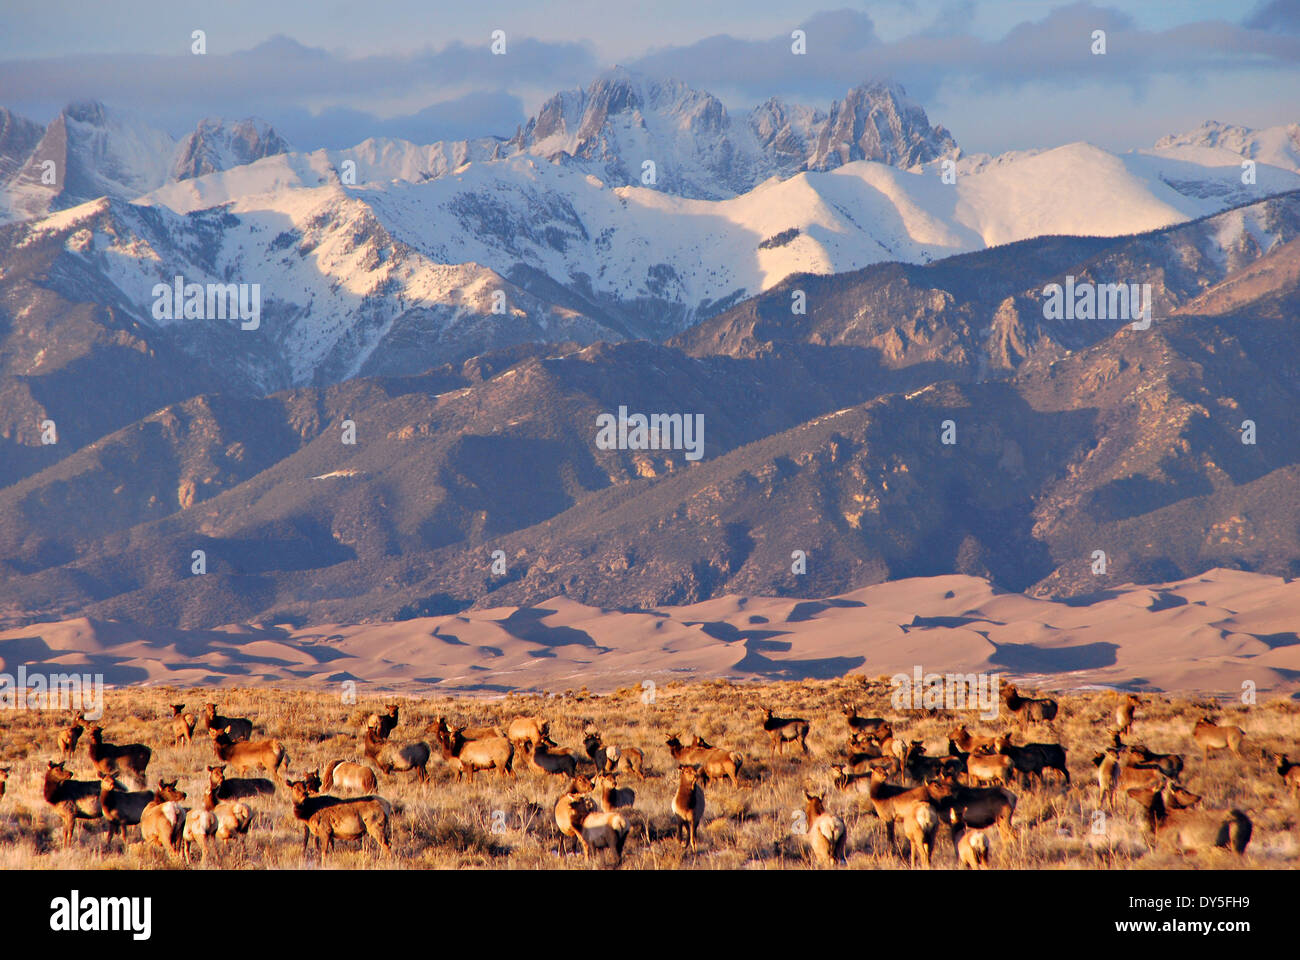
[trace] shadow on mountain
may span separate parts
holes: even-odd
[[[1020,673],[1055,673],[1104,668],[1115,664],[1118,644],[1107,642],[1097,642],[1066,648],[1046,649],[1025,644],[995,644],[997,650],[990,658],[990,664]]]

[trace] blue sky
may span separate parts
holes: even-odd
[[[849,4],[755,0],[624,2],[620,0],[421,2],[402,0],[191,3],[157,0],[105,4],[44,0],[41,4],[10,5],[0,37],[0,104],[45,122],[68,100],[91,97],[138,112],[179,134],[206,115],[259,116],[271,121],[298,147],[343,146],[375,134],[423,140],[510,133],[552,92],[588,83],[603,68],[619,63],[657,75],[672,75],[715,93],[735,112],[776,94],[824,106],[862,79],[896,79],[969,151],[998,151],[1086,140],[1117,150],[1142,145],[1210,118],[1258,126],[1300,121],[1300,0],[1177,0],[1071,4],[1029,0],[890,0]],[[789,56],[789,33],[798,26],[808,30],[808,56]],[[509,53],[493,58],[486,50],[492,29],[506,30]],[[1094,58],[1088,50],[1092,29],[1107,30],[1108,55]],[[190,32],[206,31],[207,56],[190,55]]]

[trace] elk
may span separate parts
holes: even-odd
[[[600,810],[604,812],[611,812],[620,808],[632,808],[635,803],[635,792],[629,788],[618,788],[616,775],[611,773],[599,773],[594,777],[593,787]]]
[[[1061,773],[1066,784],[1071,782],[1064,749],[1060,744],[1038,743],[1029,743],[1022,746],[1013,745],[1010,733],[1005,733],[995,738],[995,748],[997,753],[1007,756],[1012,762],[1026,784],[1034,777],[1042,784],[1044,770],[1051,769]]]
[[[953,756],[939,757],[926,756],[923,741],[915,740],[909,744],[903,769],[907,776],[915,783],[922,783],[932,780],[955,776],[963,767],[961,759]]]
[[[541,742],[549,736],[549,723],[539,716],[519,717],[511,721],[507,729],[507,736],[518,749],[524,741],[529,741],[536,745]]]
[[[1166,777],[1158,770],[1153,768],[1139,768],[1123,765],[1113,747],[1109,747],[1093,759],[1098,768],[1099,802],[1105,801],[1113,810],[1118,790],[1130,791],[1134,789],[1160,789],[1166,781]]]
[[[240,801],[218,801],[219,790],[222,784],[220,776],[213,775],[204,796],[202,810],[191,810],[187,815],[182,834],[186,862],[191,859],[193,846],[198,844],[202,855],[206,860],[209,838],[215,838],[228,842],[236,836],[245,837],[251,824],[252,810],[248,805]]]
[[[235,772],[241,772],[262,769],[274,776],[283,764],[287,769],[289,758],[281,743],[275,739],[260,741],[236,741],[231,738],[229,725],[224,730],[208,729],[217,760]]]
[[[884,740],[892,735],[892,729],[887,721],[882,718],[865,718],[858,715],[856,705],[844,706],[843,711],[851,731],[867,734],[878,740]]]
[[[962,818],[956,808],[951,808],[949,812],[952,837],[957,858],[963,869],[989,869],[989,842],[984,830],[971,828]]]
[[[806,741],[810,727],[808,721],[802,718],[785,718],[775,716],[770,708],[765,708],[764,715],[763,728],[770,740],[772,756],[783,753],[784,744],[798,742],[804,755],[808,753]]]
[[[846,851],[847,831],[842,819],[826,811],[823,794],[815,794],[805,790],[807,830],[808,842],[815,860],[822,865],[832,866],[838,863],[847,863]]]
[[[592,801],[585,793],[582,785],[575,781],[570,784],[568,790],[558,798],[554,808],[554,818],[560,834],[560,851],[562,856],[567,853],[566,838],[574,838],[576,849],[579,845],[586,851],[586,840],[581,834],[580,825],[585,816],[592,808]]]
[[[1058,711],[1058,702],[1048,698],[1039,699],[1022,697],[1016,686],[1009,683],[1003,690],[1003,703],[1018,719],[1023,728],[1027,722],[1037,722],[1048,723],[1054,719]]]
[[[1171,780],[1177,780],[1182,774],[1184,767],[1184,762],[1181,755],[1173,754],[1158,754],[1141,745],[1135,745],[1129,750],[1125,760],[1125,764],[1140,769],[1155,769],[1159,771]]]
[[[182,800],[186,795],[174,790],[175,780],[170,790],[160,779],[154,798],[143,810],[140,820],[140,829],[142,838],[146,844],[156,843],[172,855],[180,856],[184,826],[188,811],[177,800],[168,798],[178,794]]]
[[[1146,810],[1148,817],[1148,828],[1157,841],[1165,837],[1171,839],[1175,848],[1184,853],[1224,847],[1240,855],[1244,853],[1254,828],[1248,816],[1240,810],[1213,810],[1191,809],[1190,804],[1200,799],[1196,795],[1184,794],[1184,799],[1191,803],[1182,803],[1167,781],[1161,788],[1131,788],[1127,794]]]
[[[978,785],[996,784],[1000,785],[1009,783],[1016,768],[1012,758],[1004,754],[971,754],[966,759],[968,777]]]
[[[7,778],[11,768],[5,767],[0,767],[0,798],[3,798],[6,790],[7,782]]]
[[[58,736],[58,742],[61,758],[65,761],[72,757],[85,729],[86,720],[83,713],[77,712],[71,725],[60,732]]]
[[[103,817],[108,824],[108,842],[116,833],[125,843],[125,826],[139,826],[145,809],[153,802],[179,801],[186,799],[186,794],[177,788],[177,779],[169,782],[159,779],[157,790],[146,790],[131,792],[121,790],[118,786],[115,774],[107,774],[100,777],[100,804]]]
[[[364,734],[363,755],[373,762],[380,771],[389,776],[395,771],[403,772],[415,770],[419,781],[423,783],[428,781],[427,765],[431,755],[430,745],[422,741],[415,741],[403,744],[393,744],[376,737],[375,731],[368,728]]]
[[[210,731],[225,731],[229,728],[227,734],[232,742],[247,741],[251,739],[252,731],[252,722],[246,718],[226,717],[216,714],[216,703],[206,703],[204,707],[203,718],[206,728]]]
[[[472,784],[474,775],[479,770],[497,769],[501,778],[516,777],[513,767],[515,745],[510,739],[503,737],[467,741],[459,729],[450,732],[442,731],[439,740],[442,753],[450,768],[454,770],[458,781],[465,775]]]
[[[369,796],[347,800],[329,796],[310,796],[306,781],[289,781],[288,786],[291,794],[293,815],[305,825],[303,849],[305,853],[309,835],[315,838],[318,853],[324,856],[332,851],[334,839],[361,840],[368,834],[385,853],[391,854],[389,835],[389,819],[392,815],[392,808],[388,801],[378,796]]]
[[[627,820],[620,813],[595,811],[589,802],[574,808],[573,817],[573,825],[577,832],[576,836],[581,840],[585,856],[589,858],[592,848],[599,850],[606,849],[613,851],[616,867],[622,862],[623,850],[629,828]]]
[[[75,781],[71,772],[64,769],[64,761],[49,761],[43,787],[44,798],[63,822],[64,844],[71,844],[76,821],[102,818],[103,813],[100,798],[102,784],[98,781]]]
[[[953,785],[950,796],[940,800],[939,806],[957,814],[963,824],[975,830],[982,830],[995,825],[1005,841],[1012,842],[1015,838],[1012,822],[1017,802],[1015,794],[1001,787],[977,788]]]
[[[677,836],[694,852],[696,848],[696,835],[704,816],[705,798],[703,789],[699,783],[699,770],[693,766],[684,764],[679,766],[679,785],[672,802],[672,811],[675,819]]]
[[[833,787],[843,792],[853,792],[865,794],[869,794],[871,778],[870,772],[864,773],[858,773],[850,772],[843,764],[831,764],[830,769]],[[890,776],[886,772],[886,777]]]
[[[184,704],[171,704],[172,711],[171,726],[174,739],[174,745],[191,744],[193,733],[197,723],[197,717],[191,713],[184,713]]]
[[[366,765],[336,758],[326,765],[320,790],[329,791],[337,784],[341,790],[359,793],[373,793],[377,788],[377,779],[373,770]]]
[[[623,748],[604,744],[599,733],[589,727],[584,732],[584,750],[595,765],[597,772],[609,772],[628,771],[636,774],[640,780],[645,780],[644,765],[644,756],[641,750],[633,747]]]
[[[1126,735],[1131,732],[1135,714],[1136,707],[1143,705],[1143,701],[1138,697],[1132,694],[1126,694],[1117,705],[1115,712],[1115,717],[1117,733]]]
[[[1286,753],[1271,753],[1266,755],[1277,764],[1276,770],[1283,782],[1295,795],[1298,802],[1300,802],[1300,763],[1290,762]],[[0,795],[3,795],[3,782],[0,778]]]
[[[101,726],[94,724],[89,727],[90,738],[88,749],[92,764],[99,775],[115,774],[128,776],[141,785],[145,783],[145,773],[153,751],[145,744],[112,745],[104,743]]]
[[[1240,758],[1244,731],[1238,726],[1216,726],[1209,717],[1202,717],[1196,723],[1193,730],[1193,739],[1202,749],[1204,758],[1207,764],[1213,750],[1227,749]]]
[[[675,734],[665,741],[674,760],[680,764],[688,764],[700,767],[709,779],[727,778],[733,787],[738,787],[738,775],[743,763],[743,756],[737,752],[730,752],[709,746],[683,746]]]
[[[228,779],[224,777],[225,765],[207,766],[210,782],[217,786],[217,800],[234,800],[274,794],[275,786],[271,780],[260,778],[234,778]]]
[[[573,754],[545,739],[536,745],[531,740],[523,740],[521,744],[526,762],[530,768],[540,773],[572,777],[577,772],[577,760]]]
[[[962,752],[970,754],[996,753],[996,737],[980,737],[970,734],[964,723],[953,728],[948,734],[949,742]]]
[[[930,857],[939,821],[934,802],[950,795],[951,789],[932,784],[909,788],[888,784],[883,770],[872,770],[869,795],[877,815],[884,823],[891,848],[895,850],[895,825],[900,822],[911,847],[910,857],[913,867],[918,860],[927,869],[930,865]]]
[[[367,722],[367,727],[375,732],[377,737],[382,740],[386,740],[398,723],[398,716],[399,704],[386,704],[387,714],[374,713],[369,716]]]

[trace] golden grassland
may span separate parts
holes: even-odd
[[[442,715],[454,724],[504,724],[515,716],[539,714],[550,721],[552,739],[581,755],[583,724],[594,723],[607,743],[644,750],[648,779],[620,774],[620,784],[637,792],[623,869],[812,868],[799,826],[805,788],[826,792],[827,807],[847,824],[849,868],[900,868],[906,863],[891,851],[866,795],[836,792],[828,768],[843,756],[847,729],[841,706],[854,702],[862,715],[888,717],[900,737],[923,740],[930,754],[946,753],[948,730],[961,721],[975,734],[1018,728],[1009,714],[989,722],[968,711],[894,711],[886,679],[847,678],[779,683],[674,682],[659,687],[653,703],[643,703],[639,688],[606,694],[511,695],[502,699],[365,697],[349,705],[336,694],[260,689],[125,688],[107,691],[102,724],[109,743],[145,742],[154,748],[148,780],[179,777],[189,805],[197,805],[215,757],[200,720],[192,745],[173,746],[168,704],[184,702],[197,715],[204,701],[217,701],[222,714],[252,718],[257,739],[276,737],[286,748],[294,777],[339,758],[357,759],[364,718],[387,701],[402,704],[394,740],[425,740],[435,748],[426,785],[409,772],[380,777],[379,794],[393,802],[392,857],[382,857],[371,843],[338,843],[324,865],[334,868],[596,868],[610,864],[571,853],[562,857],[552,810],[568,779],[536,773],[516,754],[517,781],[480,772],[472,784],[455,782],[426,727]],[[1117,698],[1107,691],[1058,695],[1061,711],[1053,725],[1031,726],[1028,739],[1065,745],[1073,784],[1054,781],[1033,789],[1016,785],[1015,842],[1005,844],[990,830],[993,867],[1115,869],[1189,867],[1295,868],[1299,861],[1297,802],[1262,751],[1296,752],[1300,704],[1284,701],[1226,706],[1155,695],[1140,709],[1129,742],[1186,756],[1182,782],[1211,808],[1241,808],[1255,824],[1245,857],[1223,851],[1187,856],[1148,841],[1139,808],[1127,798],[1100,820],[1096,771],[1090,759],[1109,741]],[[0,800],[0,866],[7,868],[160,868],[185,866],[156,846],[145,847],[136,831],[106,847],[103,821],[80,821],[72,847],[64,848],[59,821],[42,799],[41,784],[47,761],[58,756],[56,736],[69,720],[67,712],[22,710],[0,713],[0,766],[9,766],[8,791]],[[678,770],[663,742],[673,732],[698,733],[714,745],[745,754],[741,788],[710,782],[699,848],[693,855],[675,837],[670,807]],[[304,856],[301,825],[294,820],[283,789],[250,802],[256,812],[250,835],[191,868],[301,868],[322,863],[313,845]],[[1208,713],[1245,730],[1244,759],[1220,751],[1206,763],[1190,737],[1195,718]],[[808,756],[787,746],[784,756],[771,757],[760,706],[811,721]],[[78,779],[93,779],[84,738],[68,765]],[[944,827],[936,843],[935,868],[958,866]]]

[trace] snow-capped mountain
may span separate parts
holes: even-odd
[[[265,157],[288,152],[289,144],[274,131],[269,124],[252,118],[232,123],[215,117],[202,120],[194,132],[186,136],[178,146],[170,177],[175,180],[190,179],[254,162]]]
[[[170,181],[205,175],[287,151],[289,146],[268,124],[251,118],[234,123],[211,118],[200,123],[196,131],[179,141],[130,113],[113,110],[94,100],[70,104],[44,129],[4,110],[0,117],[0,177],[5,183],[0,209],[0,219],[28,219],[104,196],[132,200]],[[30,141],[34,130],[38,135],[36,142],[20,153],[20,148]]]
[[[1259,163],[1300,173],[1300,123],[1256,129],[1213,121],[1208,121],[1196,129],[1183,134],[1166,136],[1156,143],[1152,153],[1204,164],[1219,164],[1235,162],[1240,159],[1251,159]]]

